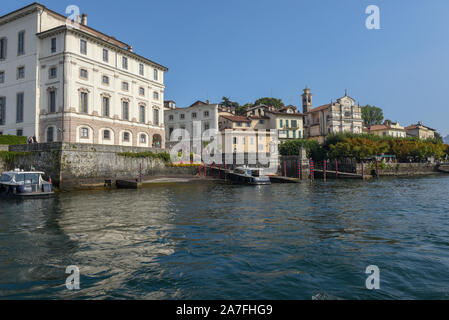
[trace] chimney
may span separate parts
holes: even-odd
[[[81,24],[87,26],[87,14],[83,13],[81,19]]]
[[[131,52],[133,52],[133,47],[132,46],[128,46],[128,50]]]
[[[209,105],[210,103],[210,101],[208,100],[206,100],[206,104]]]

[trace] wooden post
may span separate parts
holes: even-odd
[[[312,159],[310,159],[310,179],[311,181],[314,180],[314,163]]]
[[[327,162],[328,161],[324,160],[323,165],[323,171],[324,181],[326,181],[327,177]]]
[[[221,164],[219,164],[218,167],[218,176],[220,180],[221,178]]]
[[[140,163],[139,170],[139,180],[141,184],[142,182],[142,163]]]
[[[287,163],[288,162],[284,161],[284,177],[287,177]]]
[[[362,173],[362,181],[364,178],[364,163],[365,162],[361,161]]]
[[[201,177],[202,173],[202,165],[201,165],[197,168],[199,168],[199,177]]]
[[[298,172],[299,180],[303,180],[302,179],[301,160],[299,160],[298,163]]]
[[[337,159],[335,164],[336,170],[336,179],[338,179],[338,161]]]
[[[377,157],[376,159],[376,175],[378,178],[379,174],[379,163]]]

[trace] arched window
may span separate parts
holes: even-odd
[[[129,132],[124,132],[123,135],[123,141],[125,142],[129,142],[130,140],[130,136]]]
[[[84,139],[88,139],[89,137],[89,129],[85,127],[82,127],[81,130],[81,138]]]
[[[141,134],[140,137],[140,141],[142,144],[146,144],[147,139],[145,134]]]
[[[54,128],[52,127],[48,127],[47,130],[47,142],[54,142]]]
[[[103,135],[103,139],[106,140],[110,140],[111,136],[110,131],[108,130],[104,130]]]
[[[157,81],[158,81],[158,70],[156,69],[154,69],[153,73],[154,71],[154,80]]]

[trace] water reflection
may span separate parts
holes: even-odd
[[[448,231],[449,199],[441,194],[441,189],[449,186],[449,178],[432,177],[420,179],[388,179],[369,182],[355,181],[317,181],[313,184],[279,185],[254,187],[217,184],[172,185],[134,191],[88,192],[58,195],[54,198],[24,202],[0,201],[0,298],[70,298],[199,299],[310,299],[314,296],[333,296],[341,298],[440,298],[446,296],[449,276]],[[372,264],[378,265],[383,273],[382,292],[364,291],[365,267]],[[76,264],[81,270],[81,291],[71,292],[65,289],[65,267]]]

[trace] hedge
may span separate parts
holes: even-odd
[[[15,145],[26,144],[27,142],[27,137],[11,135],[0,135],[0,145]]]

